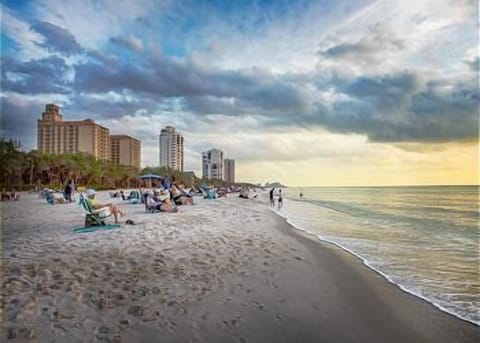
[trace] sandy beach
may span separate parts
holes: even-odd
[[[406,293],[363,265],[359,259],[333,245],[313,239],[297,231],[269,209],[264,200],[245,200],[234,197],[212,201],[198,198],[196,206],[182,206],[178,213],[145,213],[143,205],[131,205],[118,199],[110,199],[107,192],[100,192],[98,200],[116,202],[127,215],[123,218],[135,221],[138,225],[123,225],[117,229],[79,234],[73,233],[72,229],[83,225],[84,215],[78,203],[51,206],[34,194],[23,194],[19,202],[1,202],[2,230],[2,339],[65,342],[101,341],[116,342],[475,342],[480,338],[480,328],[441,311],[425,301]]]

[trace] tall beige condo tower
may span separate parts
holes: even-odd
[[[44,153],[56,154],[67,153],[77,153],[81,152],[90,154],[101,160],[107,160],[109,156],[108,152],[109,148],[109,130],[106,128],[97,124],[93,120],[89,119],[81,121],[63,121],[63,117],[60,113],[58,105],[52,104],[47,104],[45,110],[42,114],[42,118],[38,120],[37,137],[37,145],[39,152]]]
[[[176,131],[174,127],[170,126],[166,126],[161,132],[159,136],[159,167],[166,167],[183,172],[184,168],[184,138],[180,133]]]
[[[224,180],[228,182],[233,183],[235,182],[235,160],[233,159],[225,159],[224,162]]]
[[[130,166],[140,169],[141,146],[141,142],[137,139],[127,135],[110,135],[110,159],[113,163],[121,165]]]

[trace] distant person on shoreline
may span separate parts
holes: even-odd
[[[274,193],[275,188],[272,188],[269,193],[270,197],[270,206],[275,206]]]
[[[303,193],[301,191],[299,195],[301,199],[302,197],[303,199]]]
[[[279,192],[278,201],[278,209],[280,210],[283,206],[282,192],[280,188]]]

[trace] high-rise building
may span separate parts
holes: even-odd
[[[161,132],[159,136],[159,162],[160,167],[167,167],[175,170],[184,171],[184,138],[180,133],[176,131],[174,127],[170,126],[166,126]]]
[[[141,142],[137,139],[130,136],[124,135],[110,135],[110,159],[113,163],[121,165],[131,166],[135,167],[139,169],[140,167],[141,146]]]
[[[223,180],[224,174],[224,164],[223,151],[216,149],[211,149],[202,153],[202,177],[210,179],[218,179]]]
[[[63,121],[63,117],[60,113],[59,105],[51,104],[47,104],[45,110],[42,114],[42,118],[38,120],[37,135],[37,147],[39,152],[44,153],[56,154],[67,153],[77,153],[81,152],[90,154],[101,160],[107,160],[109,156],[109,129],[99,125],[89,118],[82,121]]]
[[[233,183],[235,182],[235,160],[233,159],[225,159],[224,162],[224,180],[228,182]]]

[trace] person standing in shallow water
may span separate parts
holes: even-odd
[[[280,188],[279,192],[278,205],[278,209],[281,209],[283,206],[282,192]]]
[[[269,193],[270,197],[270,206],[275,206],[274,195],[274,189],[276,188],[272,188]]]

